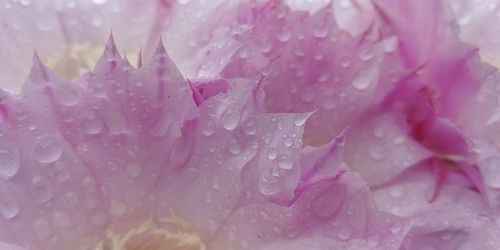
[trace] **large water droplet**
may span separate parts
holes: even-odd
[[[237,140],[231,140],[228,147],[229,147],[229,151],[232,153],[230,154],[237,155],[241,153],[241,147]]]
[[[376,70],[368,70],[370,71],[360,73],[353,81],[352,83],[355,88],[359,90],[364,90],[375,84],[378,79],[378,71]]]
[[[39,176],[33,178],[31,184],[32,184],[33,194],[35,198],[35,200],[42,203],[51,200],[53,196],[53,192],[52,187],[48,180]]]
[[[106,111],[108,112],[104,112],[103,118],[111,134],[118,134],[126,132],[127,128],[127,125],[125,117],[120,113],[115,111]]]
[[[75,105],[80,101],[81,97],[81,95],[79,91],[75,88],[69,85],[61,85],[56,89],[55,93],[56,97],[60,103],[66,106],[71,106]]]
[[[0,142],[0,178],[7,180],[13,177],[18,173],[20,166],[20,162],[19,149],[17,144],[3,139]]]
[[[220,119],[221,126],[227,130],[234,130],[238,125],[240,121],[240,114],[239,110],[233,109],[229,109],[225,111],[224,112]]]
[[[86,121],[84,123],[84,128],[85,132],[92,135],[97,134],[99,134],[102,130],[102,125],[101,121],[93,116],[89,117],[88,117]]]
[[[494,156],[490,156],[480,161],[479,166],[480,164],[480,169],[485,182],[489,187],[496,188],[500,188],[500,157]]]
[[[18,214],[20,210],[20,206],[18,202],[12,197],[9,196],[5,194],[4,193],[0,199],[0,212],[4,218],[9,219],[13,218]]]
[[[56,139],[51,136],[44,136],[35,144],[34,149],[34,155],[35,159],[42,163],[50,163],[55,161],[59,159],[63,152],[63,149],[61,143]]]

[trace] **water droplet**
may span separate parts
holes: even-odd
[[[340,240],[344,240],[345,241],[350,239],[352,235],[352,229],[350,227],[346,226],[345,226],[337,232],[337,236]]]
[[[0,198],[0,212],[4,218],[9,219],[13,218],[18,214],[20,210],[20,206],[18,202],[12,197],[6,194],[2,194]]]
[[[374,56],[373,52],[370,50],[363,50],[359,55],[360,60],[367,61],[371,60]]]
[[[405,191],[404,190],[403,186],[399,185],[397,185],[392,187],[391,187],[389,191],[390,195],[395,198],[399,198],[403,196]]]
[[[15,143],[2,139],[0,142],[0,178],[7,180],[13,177],[18,173],[20,166],[20,160],[19,149],[17,143]]]
[[[72,192],[67,192],[64,196],[63,198],[64,202],[70,206],[73,206],[77,204],[78,200],[78,195],[76,193]]]
[[[21,0],[19,1],[21,5],[25,6],[29,6],[31,4],[31,0]]]
[[[52,229],[50,224],[46,219],[42,217],[37,217],[33,222],[33,230],[36,236],[40,239],[47,239],[52,233]]]
[[[377,145],[373,145],[369,149],[368,148],[369,154],[373,159],[377,160],[381,160],[385,158],[384,151],[384,150],[381,146]]]
[[[66,180],[69,179],[70,175],[70,172],[68,168],[63,164],[59,162],[57,162],[54,167],[54,175],[57,180],[61,182]]]
[[[107,214],[102,211],[98,211],[99,210],[92,212],[92,213],[89,218],[89,221],[91,225],[99,227],[104,225],[107,223],[108,219]]]
[[[278,154],[278,150],[275,148],[269,148],[267,152],[267,155],[270,160],[273,160],[277,158]]]
[[[202,131],[203,135],[208,136],[210,136],[215,133],[215,124],[211,121],[209,121],[205,123],[207,124],[202,125]]]
[[[102,130],[102,124],[100,120],[92,116],[90,117],[88,117],[86,121],[84,123],[84,128],[85,132],[92,135],[97,134],[99,134]]]
[[[125,214],[127,211],[127,206],[123,203],[119,201],[115,200],[112,200],[109,207],[109,212],[111,215],[119,217],[125,215]]]
[[[237,155],[241,153],[241,147],[238,142],[237,140],[232,139],[229,144],[229,150],[233,155]]]
[[[125,133],[127,129],[127,125],[125,117],[120,113],[115,111],[105,111],[103,115],[104,120],[111,134],[116,135],[116,134]]]
[[[335,108],[336,107],[336,103],[334,99],[335,98],[329,97],[327,97],[323,100],[322,105],[325,110],[331,110]]]
[[[394,222],[390,228],[390,231],[395,234],[396,233],[400,232],[401,228],[402,230],[402,225],[400,223],[396,222],[395,223]]]
[[[283,140],[285,141],[283,142],[285,147],[292,147],[294,142],[293,138],[289,137],[287,137]]]
[[[328,35],[329,29],[328,31],[328,27],[331,27],[327,24],[316,25],[313,31],[313,35],[317,38],[324,38]]]
[[[142,166],[135,162],[130,162],[132,163],[127,164],[126,169],[127,174],[131,177],[134,178],[135,178],[141,175],[142,170]]]
[[[69,215],[67,213],[59,211],[55,211],[52,215],[52,223],[56,229],[64,229],[68,227],[70,225],[71,219]]]
[[[270,177],[261,176],[258,180],[258,184],[257,182],[259,192],[263,194],[268,196],[277,194],[280,190],[280,188],[278,180],[274,177]]]
[[[220,119],[221,126],[227,130],[234,130],[238,125],[240,121],[240,114],[239,110],[233,109],[229,109],[225,111],[224,112]]]
[[[311,114],[309,113],[299,113],[301,114],[297,114],[294,120],[294,124],[297,126],[303,126],[306,122],[308,118],[309,118]]]
[[[287,28],[282,28],[284,29],[279,29],[276,33],[276,37],[278,41],[282,42],[286,42],[290,40],[292,34],[290,30]]]
[[[313,90],[309,87],[307,87],[303,89],[302,96],[302,101],[306,102],[310,102],[314,100],[315,96]]]
[[[109,1],[107,0],[91,0],[94,4],[99,5],[103,5],[107,3]]]
[[[94,179],[90,177],[85,177],[82,181],[82,187],[85,189],[86,193],[92,193],[96,191],[97,189],[96,183]]]
[[[379,245],[381,240],[381,237],[377,235],[372,235],[374,236],[369,237],[368,242],[369,245],[375,247]]]
[[[329,75],[328,72],[326,72],[322,73],[318,78],[317,81],[322,83],[327,81],[329,79]]]
[[[51,200],[53,196],[53,191],[51,186],[48,180],[39,176],[33,178],[31,184],[32,184],[33,194],[35,198],[35,200],[42,203]]]
[[[491,156],[484,159],[479,162],[480,169],[485,182],[489,187],[496,188],[500,188],[500,157],[495,156]]]
[[[373,135],[378,138],[383,138],[385,135],[385,129],[380,127],[376,127],[373,132]]]
[[[248,121],[248,123],[247,121],[244,127],[243,130],[247,135],[254,135],[256,133],[256,129],[255,125],[253,121]]]
[[[60,142],[56,139],[50,136],[44,136],[35,144],[34,151],[34,155],[35,159],[42,163],[50,163],[55,161],[59,159],[63,152],[62,146]]]
[[[378,72],[375,70],[371,70],[369,71],[360,73],[353,81],[352,83],[355,88],[359,90],[364,90],[368,88],[374,84],[378,79]]]
[[[81,95],[79,91],[75,88],[69,85],[62,85],[56,88],[55,95],[59,102],[65,106],[71,106],[75,105],[80,101],[81,97]]]
[[[290,155],[284,154],[280,156],[280,161],[279,159],[278,165],[281,169],[285,169],[288,170],[292,168],[294,164],[293,158]]]

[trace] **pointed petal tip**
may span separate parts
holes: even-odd
[[[47,81],[49,80],[48,68],[45,65],[38,54],[39,53],[35,50],[34,49],[32,60],[32,66],[30,75],[33,79],[33,77]]]
[[[155,52],[156,55],[162,55],[167,54],[162,38],[160,36],[159,42],[158,40],[157,46]]]
[[[107,55],[115,56],[120,57],[120,55],[118,51],[118,49],[114,40],[114,37],[112,32],[111,32],[108,38],[108,40],[105,47],[104,54]]]

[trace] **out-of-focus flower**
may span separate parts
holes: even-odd
[[[498,1],[470,5],[464,1],[398,0],[281,1],[277,0],[151,1],[42,2],[21,1],[4,3],[0,47],[2,59],[0,85],[15,91],[22,86],[20,94],[0,93],[0,243],[1,249],[264,249],[377,249],[381,250],[478,249],[497,250],[500,246],[500,201],[499,74],[496,67],[495,29],[477,29],[478,25],[490,25],[497,20]],[[27,57],[35,47],[38,53],[24,85],[20,84],[28,67]],[[54,12],[40,23],[22,16],[47,10]],[[102,40],[112,27],[121,49],[117,49],[112,36],[105,47]],[[127,57],[138,60],[130,64]]]

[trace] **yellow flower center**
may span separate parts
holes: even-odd
[[[74,44],[69,46],[62,50],[56,52],[49,56],[45,60],[47,67],[51,69],[64,78],[69,80],[74,79],[83,73],[92,70],[103,53],[105,47],[95,46],[88,43],[81,44]],[[137,54],[128,54],[127,57],[132,65],[136,65],[137,59]]]
[[[161,220],[159,222],[155,222],[151,219],[143,224],[131,229],[125,233],[119,234],[112,231],[108,231],[105,237],[94,246],[89,248],[85,248],[81,250],[206,250],[206,247],[199,235],[194,232],[186,221],[172,213],[170,218]]]

